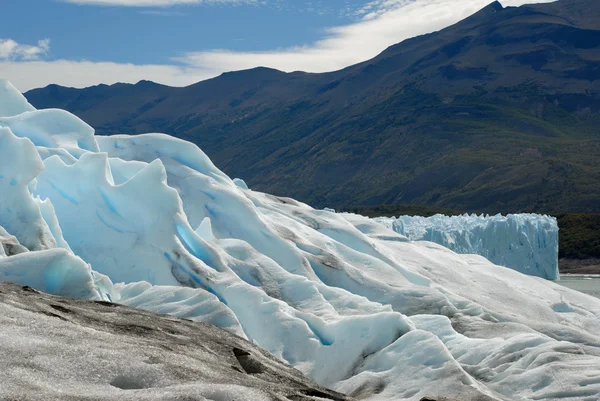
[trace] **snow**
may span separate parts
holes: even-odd
[[[508,267],[526,274],[553,280],[559,279],[558,260],[558,226],[555,217],[533,214],[516,214],[488,216],[480,215],[445,216],[439,214],[431,217],[409,216],[394,218],[381,217],[374,220],[415,241],[432,241],[461,254],[478,254],[499,265]]]
[[[29,111],[0,121],[0,170],[3,174],[0,203],[0,241],[20,252],[12,256],[0,255],[0,277],[56,294],[106,300],[217,325],[257,344],[325,386],[375,400],[414,399],[438,395],[459,399],[597,399],[600,389],[600,300],[493,263],[478,255],[461,255],[433,242],[415,242],[376,221],[361,216],[314,209],[294,200],[253,191],[222,173],[200,149],[190,143],[161,134],[131,136],[93,137],[91,127],[59,110]],[[506,227],[482,230],[488,243],[517,244]],[[540,236],[542,223],[527,220],[528,250]],[[549,254],[554,238],[550,220],[545,240]],[[516,268],[530,273],[533,264]],[[23,100],[11,91],[10,99]]]

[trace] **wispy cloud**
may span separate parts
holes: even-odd
[[[142,10],[138,12],[141,14],[156,16],[167,17],[175,17],[186,16],[187,14],[183,12],[178,11],[156,10]]]
[[[267,2],[264,0],[62,0],[65,2],[82,5],[111,6],[136,7],[167,7],[179,5],[206,4],[261,4]]]
[[[0,60],[33,60],[38,59],[48,53],[51,40],[47,39],[38,40],[37,45],[28,45],[20,44],[11,39],[0,39]]]
[[[37,46],[29,46],[38,50],[21,51],[22,56],[14,57],[15,51],[3,50],[0,43],[0,77],[9,78],[21,91],[53,83],[75,87],[82,87],[103,83],[129,82],[133,83],[145,79],[173,86],[189,85],[200,80],[216,76],[223,72],[263,66],[289,71],[325,72],[339,69],[372,58],[387,47],[408,38],[438,30],[457,22],[490,3],[490,0],[375,0],[360,9],[355,9],[357,22],[327,29],[323,39],[308,45],[258,52],[238,52],[226,50],[216,50],[185,53],[174,58],[172,65],[146,65],[66,60],[51,61],[31,60],[48,52],[48,42],[40,41]],[[504,0],[503,5],[520,5],[527,2],[548,2],[552,0]],[[5,48],[14,48],[13,44]]]
[[[372,58],[388,47],[409,38],[442,29],[463,19],[489,4],[492,0],[376,0],[354,9],[353,13],[359,19],[355,23],[326,29],[324,38],[312,44],[268,51],[256,52],[236,52],[225,50],[215,50],[185,53],[174,60],[187,65],[213,70],[229,71],[249,68],[257,66],[267,66],[289,72],[299,70],[311,72],[323,72],[335,70]],[[525,0],[506,0],[505,5],[525,4]],[[529,2],[547,2],[551,0],[534,0]]]
[[[441,0],[442,1],[432,0],[423,1],[415,0],[372,0],[361,6],[354,9],[354,15],[358,16],[364,19],[371,19],[376,18],[386,13],[394,11],[411,5],[411,3],[420,3],[439,4],[446,5],[447,1]],[[556,0],[500,0],[501,4],[506,7],[509,6],[520,6],[525,4],[549,2],[558,1]],[[460,8],[461,3],[474,2],[470,1],[458,0],[454,2]],[[488,0],[484,3],[489,4],[494,0]]]

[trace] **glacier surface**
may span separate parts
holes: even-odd
[[[34,110],[8,82],[0,81],[0,264],[0,279],[31,286],[53,294],[109,301],[221,326],[269,351],[324,386],[367,400],[417,400],[426,396],[443,396],[464,400],[597,400],[600,394],[600,300],[493,263],[478,255],[460,255],[432,242],[415,242],[366,217],[317,210],[294,200],[253,191],[219,171],[199,148],[182,140],[159,134],[99,137],[83,121],[60,110]]]
[[[398,233],[416,241],[431,241],[446,247],[459,254],[478,254],[496,264],[514,269],[522,273],[552,280],[559,279],[558,258],[558,226],[555,217],[533,214],[510,214],[506,216],[473,215],[447,216],[438,214],[430,217],[410,216],[390,217],[380,217],[373,219]]]

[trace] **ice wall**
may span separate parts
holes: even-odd
[[[417,216],[402,216],[398,218],[379,217],[374,219],[398,233],[416,241],[431,241],[446,247],[459,254],[478,254],[496,264],[507,267],[525,274],[554,280],[559,278],[558,261],[558,226],[555,217],[533,214],[515,214],[490,216],[486,215],[477,215],[445,216],[439,214],[428,218]]]

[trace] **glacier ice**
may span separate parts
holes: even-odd
[[[131,136],[93,137],[93,130],[78,119],[57,110],[36,111],[28,107],[18,92],[5,83],[1,112],[14,115],[0,120],[0,163],[2,196],[0,200],[0,279],[29,285],[55,294],[105,300],[219,325],[253,342],[325,386],[371,400],[418,399],[427,396],[444,396],[464,400],[551,399],[596,400],[600,392],[600,301],[551,282],[499,266],[478,255],[461,255],[433,242],[415,242],[376,221],[361,216],[314,209],[292,199],[251,191],[219,171],[202,151],[190,143],[161,134]]]
[[[0,78],[0,117],[10,117],[22,114],[29,111],[33,111],[36,109],[27,102],[27,101],[6,79]]]
[[[245,181],[241,179],[237,178],[234,178],[233,181],[235,185],[242,189],[249,189],[249,188]]]
[[[7,281],[23,285],[27,285],[45,292],[76,298],[85,298],[97,300],[105,300],[95,281],[94,273],[83,260],[64,249],[56,248],[42,251],[20,253],[9,257],[0,257],[0,281]]]
[[[401,216],[397,218],[379,217],[374,220],[399,233],[415,241],[432,241],[461,254],[478,254],[499,265],[511,268],[526,274],[553,280],[559,279],[558,258],[558,226],[555,217],[533,214],[510,214],[506,216],[498,215],[491,216],[483,215],[475,215],[447,216],[438,214],[430,217],[410,216]]]
[[[43,218],[40,206],[30,194],[30,185],[35,186],[34,178],[45,168],[31,140],[24,138],[18,138],[14,136],[10,129],[4,128],[0,124],[0,158],[2,165],[0,172],[0,226],[16,237],[22,245],[32,250],[40,250],[56,247],[56,241],[47,223]]]

